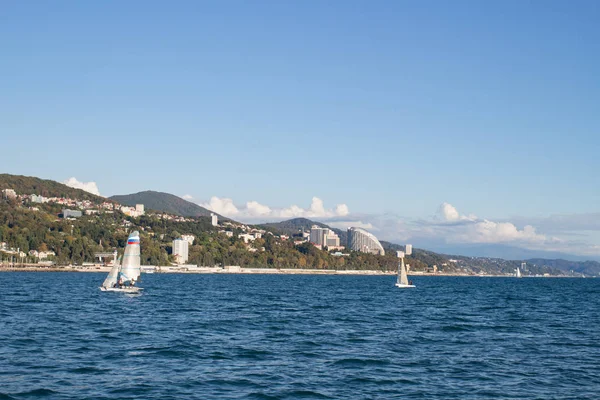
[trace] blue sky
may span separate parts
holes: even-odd
[[[418,240],[417,221],[437,221],[444,202],[457,209],[460,215],[514,225],[520,233],[530,223],[538,233],[588,247],[575,252],[593,254],[600,239],[600,189],[598,183],[600,143],[600,5],[595,2],[540,1],[487,2],[403,1],[141,2],[4,2],[0,10],[0,133],[4,147],[0,160],[1,171],[63,181],[71,176],[82,182],[95,182],[103,195],[121,194],[150,189],[190,196],[200,204],[221,204],[229,198],[242,218],[253,201],[272,210],[258,215],[273,218],[294,204],[308,210],[314,196],[324,201],[325,212],[312,213],[323,218],[362,219],[387,239]],[[565,221],[586,221],[582,224],[564,229]],[[337,204],[346,204],[348,212],[335,213]],[[468,218],[451,221],[478,225]],[[462,238],[460,231],[443,234]],[[452,243],[459,239],[436,238]],[[509,244],[523,245],[518,238]]]

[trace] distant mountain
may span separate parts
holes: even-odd
[[[316,225],[320,227],[330,229],[336,233],[340,238],[340,244],[345,245],[347,241],[347,232],[336,228],[333,228],[323,223],[303,218],[295,218],[292,219],[275,223],[269,223],[261,224],[260,226],[268,230],[274,231],[275,233],[288,235],[290,236],[297,235],[303,231],[309,231],[312,226]]]
[[[261,226],[268,227],[277,231],[282,234],[291,235],[298,234],[299,232],[306,231],[310,230],[311,226],[315,225],[326,228],[330,228],[326,224],[314,221],[304,218],[296,218],[288,220],[274,223],[267,223],[261,224]]]
[[[145,191],[126,195],[119,195],[111,196],[110,199],[124,205],[133,206],[136,204],[144,204],[145,208],[153,210],[186,217],[209,217],[212,212],[205,208],[174,195],[168,193],[153,191]],[[219,215],[220,219],[228,219],[223,217]]]
[[[600,275],[600,262],[592,261],[570,261],[562,259],[556,259],[552,260],[544,259],[529,259],[525,261],[529,264],[533,264],[542,267],[546,267],[555,268],[567,272],[573,271],[577,273],[588,275]]]
[[[511,260],[517,260],[540,259],[549,260],[562,259],[582,262],[587,260],[600,261],[599,257],[592,257],[582,256],[554,251],[532,250],[522,248],[503,244],[457,244],[435,243],[427,242],[424,246],[439,253],[446,254],[459,254],[464,256],[481,257],[501,258]]]
[[[569,275],[571,270],[588,275],[600,275],[600,263],[593,261],[568,261],[560,259],[534,258],[534,252],[514,247],[496,245],[496,246],[467,245],[460,247],[460,251],[456,251],[456,246],[444,248],[438,245],[436,250],[440,250],[439,246],[447,251],[437,252],[421,249],[413,248],[413,255],[406,259],[410,262],[422,263],[430,266],[437,265],[440,271],[451,272],[463,272],[477,274],[483,271],[490,274],[512,274],[524,259],[528,263],[525,275],[532,275],[548,273],[555,275]],[[259,226],[279,234],[296,235],[314,225],[331,229],[339,235],[341,244],[346,244],[347,232],[332,228],[323,223],[303,218],[296,218],[290,220],[274,223],[267,223]],[[405,250],[405,246],[381,240],[382,245],[388,254],[393,254],[398,250]],[[556,255],[551,252],[547,255]]]
[[[95,195],[80,189],[75,189],[55,181],[19,175],[0,174],[0,190],[7,189],[11,189],[15,190],[17,194],[26,195],[36,194],[46,197],[58,197],[69,198],[77,200],[89,200],[95,203],[101,203],[107,200],[103,197]]]

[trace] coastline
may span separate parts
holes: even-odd
[[[380,276],[395,276],[397,271],[361,270],[302,269],[286,268],[251,268],[229,267],[222,268],[218,267],[174,266],[142,266],[142,274],[174,274],[261,274],[284,275],[357,275]],[[37,266],[33,265],[25,266],[13,266],[0,265],[0,272],[61,272],[108,273],[112,267],[100,266]],[[407,274],[412,277],[424,276],[489,277],[515,277],[511,275],[482,275],[443,273],[438,272],[434,273],[422,272],[418,271]],[[560,276],[523,276],[523,278],[578,278],[580,277]],[[153,269],[152,272],[144,271],[144,267]]]

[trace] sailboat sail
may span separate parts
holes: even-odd
[[[408,281],[406,268],[404,264],[404,260],[405,259],[401,258],[401,263],[399,264],[399,268],[398,283],[404,285],[408,285],[409,283]]]
[[[133,279],[138,282],[141,272],[140,261],[140,239],[138,231],[135,231],[129,235],[122,260],[122,264],[120,270],[120,276],[124,282],[130,281]]]
[[[519,278],[522,276],[520,271],[519,267],[517,267],[516,272],[516,277]]]
[[[114,260],[114,265],[103,283],[102,286],[106,288],[113,287],[116,283],[117,282],[120,265],[117,259]]]

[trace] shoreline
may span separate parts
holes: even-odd
[[[142,270],[143,274],[229,274],[244,274],[248,275],[257,274],[288,275],[353,275],[384,276],[393,276],[397,275],[397,271],[363,270],[295,269],[293,268],[243,268],[237,267],[233,268],[205,267],[190,267],[163,266],[159,267],[149,266],[141,266],[156,269],[151,272]],[[36,266],[18,266],[14,267],[0,266],[0,272],[59,272],[108,273],[112,267],[98,266],[91,266],[87,267],[75,266],[54,266],[50,267]],[[418,271],[407,274],[412,277],[419,276],[478,277],[515,277],[512,275],[484,275],[464,274],[442,273],[438,272],[432,273]],[[551,275],[547,276],[523,276],[523,278],[582,278],[578,276],[562,276]]]

